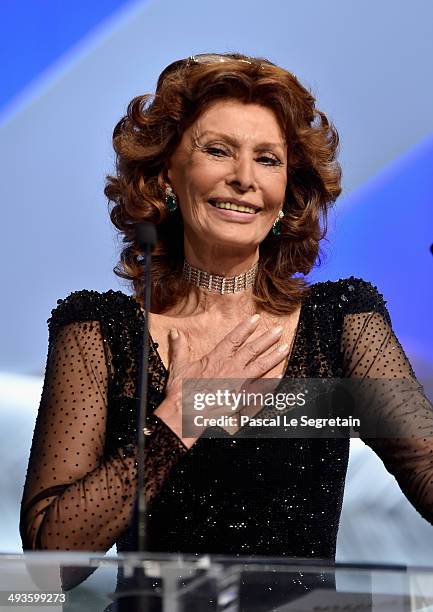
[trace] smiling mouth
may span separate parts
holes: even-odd
[[[245,206],[245,207],[232,204],[228,202],[227,203],[223,202],[216,202],[212,200],[209,200],[208,203],[215,208],[223,210],[227,210],[235,212],[242,213],[248,215],[253,215],[259,213],[260,209],[255,210],[250,207]]]

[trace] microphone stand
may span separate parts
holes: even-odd
[[[136,237],[138,245],[142,249],[144,256],[143,278],[144,282],[144,319],[142,345],[138,384],[138,392],[140,400],[138,415],[137,483],[137,491],[133,524],[136,523],[136,533],[137,553],[145,553],[146,545],[146,527],[147,519],[146,514],[147,510],[145,496],[145,465],[146,437],[143,430],[146,426],[147,410],[148,365],[149,347],[148,322],[151,300],[151,253],[156,243],[156,233],[155,226],[147,221],[136,226]],[[145,575],[143,567],[136,566],[130,583],[131,587],[125,595],[117,598],[117,610],[131,612],[158,612],[162,610],[160,597],[154,592],[147,590],[156,582],[151,578]]]
[[[146,522],[145,477],[144,469],[145,459],[145,447],[146,437],[143,430],[146,426],[147,410],[148,365],[149,347],[148,323],[151,301],[151,253],[156,243],[156,233],[155,226],[147,221],[137,225],[136,234],[137,241],[144,254],[144,266],[143,270],[144,290],[144,318],[140,372],[138,387],[140,402],[139,406],[138,423],[137,484],[137,552],[144,552],[146,547]]]

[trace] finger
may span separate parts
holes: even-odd
[[[284,344],[265,356],[261,355],[254,360],[250,362],[246,368],[247,375],[252,378],[261,376],[269,371],[282,361],[285,360],[290,351],[290,348],[288,344]]]
[[[236,326],[216,345],[212,352],[215,352],[220,355],[231,356],[237,351],[256,329],[261,316],[257,314],[243,321]]]
[[[169,334],[169,359],[170,363],[182,363],[188,359],[189,355],[189,350],[188,345],[184,336],[181,332],[175,328],[171,328]]]
[[[257,358],[280,340],[283,329],[282,325],[277,327],[264,333],[258,338],[250,342],[245,344],[238,350],[237,355],[246,365],[252,360]]]

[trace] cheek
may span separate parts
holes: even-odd
[[[269,180],[266,185],[265,191],[268,202],[272,207],[278,208],[283,204],[285,196],[287,182],[285,178],[278,177],[274,177],[273,180]]]
[[[223,170],[217,167],[203,163],[204,164],[196,165],[189,170],[186,176],[186,183],[188,186],[188,192],[193,196],[199,197],[201,196],[205,197],[215,193],[215,189],[224,179],[225,175]]]

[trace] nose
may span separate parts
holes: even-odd
[[[257,188],[257,184],[254,165],[254,160],[247,155],[243,155],[233,161],[233,165],[231,173],[227,178],[227,183],[243,191],[256,190]]]

